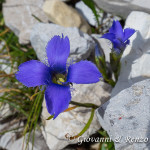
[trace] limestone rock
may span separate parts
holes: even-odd
[[[141,11],[145,12],[150,13],[150,1],[148,0],[141,0],[143,1],[139,0],[94,0],[94,1],[98,6],[98,7],[107,12],[111,13],[115,15],[122,16],[124,18],[125,18],[133,11]]]
[[[5,104],[1,102],[0,103],[0,107],[1,105],[0,110],[0,122],[1,120],[1,119],[5,118],[13,113],[11,112],[13,111],[10,111],[9,103],[8,105],[7,103]],[[0,131],[2,131],[3,127],[4,129],[6,125],[2,123],[0,123]],[[0,96],[4,95],[2,94],[4,93],[0,93]],[[0,145],[1,147],[1,143]],[[0,89],[1,89],[1,88],[0,87]]]
[[[3,5],[3,14],[6,26],[7,26],[19,37],[19,41],[21,44],[25,44],[29,43],[29,39],[32,26],[37,23],[40,22],[33,16],[35,16],[41,20],[43,22],[47,22],[48,20],[47,16],[44,13],[41,8],[43,8],[42,7],[44,0],[6,0],[6,1]]]
[[[110,137],[115,143],[115,146],[116,150],[146,150],[150,149],[150,140],[149,142],[150,136],[150,79],[146,79],[148,80],[141,81],[134,84],[130,87],[126,89],[125,89],[115,96],[113,97],[96,111],[98,119],[103,128],[106,130]]]
[[[0,150],[1,148],[1,147],[10,150],[17,150],[15,149],[21,150],[23,146],[24,137],[18,138],[16,134],[16,131],[20,131],[23,129],[21,128],[19,129],[7,132],[5,134],[1,134],[0,137]],[[3,119],[6,118],[14,113],[14,112],[10,110],[9,104],[1,104],[0,102],[1,107],[0,108],[0,131],[2,132],[16,128],[18,128],[18,126],[20,124],[19,128],[20,127],[23,126],[23,123],[21,122],[18,124],[18,121],[17,123],[12,125],[12,121],[13,122],[16,120],[6,122],[5,124],[3,121]],[[47,146],[42,134],[39,130],[36,130],[35,135],[34,149],[37,150],[49,150],[49,148]],[[27,150],[32,150],[32,135],[31,133],[31,138],[29,144],[29,149]],[[24,145],[25,147],[25,144]]]
[[[126,21],[125,28],[129,27],[134,29],[137,30],[135,34],[130,38],[130,44],[125,50],[122,57],[121,63],[122,63],[120,75],[117,83],[113,91],[111,96],[113,96],[120,92],[122,90],[129,87],[134,83],[150,77],[150,72],[149,68],[150,64],[150,54],[149,56],[150,50],[150,27],[149,29],[150,23],[150,15],[142,12],[140,12],[134,11],[136,12],[132,12],[128,17]]]
[[[71,0],[59,0],[65,2],[69,2]]]
[[[95,17],[91,9],[86,5],[85,5],[83,1],[80,1],[76,3],[75,8],[79,11],[80,15],[81,13],[82,15],[88,22],[90,24],[93,26],[96,26],[97,25]]]
[[[26,145],[25,142],[23,145],[24,138],[25,137],[22,137],[18,139],[16,137],[15,133],[11,132],[7,132],[9,133],[6,133],[0,137],[0,146],[9,150],[17,150],[15,149],[21,150],[23,147],[24,144],[24,149]],[[49,150],[48,146],[46,144],[42,134],[38,131],[35,132],[34,148],[33,146],[34,150]],[[28,150],[32,150],[32,137],[30,141],[29,140]]]
[[[100,33],[106,33],[108,31],[112,24],[113,20],[120,20],[121,18],[117,16],[112,16],[114,15],[104,12],[100,12],[96,5],[95,4],[95,8],[97,12],[97,13],[99,16],[98,21],[99,19],[99,25],[100,23],[101,27],[99,30]],[[80,2],[77,2],[75,6],[79,13],[87,20],[89,24],[93,26],[98,27],[98,23],[97,22],[94,14],[90,8],[85,4],[84,3],[83,1],[78,1]]]
[[[65,27],[75,27],[79,28],[82,32],[89,33],[91,33],[91,30],[89,25],[88,24],[77,11],[73,8],[69,6],[63,2],[59,0],[49,0],[45,1],[45,2],[43,6],[43,10],[47,15],[52,22],[62,26]]]
[[[107,131],[110,136],[115,141],[115,146],[117,150],[133,150],[150,149],[150,145],[149,141],[147,142],[139,142],[143,140],[148,140],[145,138],[150,138],[149,130],[150,114],[150,101],[149,103],[150,97],[150,85],[149,87],[150,79],[150,73],[149,69],[150,63],[150,30],[149,25],[150,27],[150,15],[142,12],[135,11],[130,14],[127,18],[125,28],[129,27],[137,30],[135,34],[130,38],[130,44],[125,50],[122,57],[121,62],[122,65],[120,75],[117,83],[111,94],[111,99],[99,108],[97,112],[98,119],[103,128]],[[117,143],[117,138],[122,140]],[[138,138],[142,139],[137,143]]]
[[[42,132],[50,149],[54,150],[58,150],[62,149],[69,144],[78,143],[78,137],[77,139],[72,141],[68,141],[65,136],[66,135],[74,136],[78,134],[84,127],[88,120],[89,119],[91,110],[83,107],[79,108],[77,108],[68,112],[64,112],[59,115],[55,120],[46,120],[50,115],[47,111],[45,104],[44,100],[42,115],[44,123],[44,128],[46,129]],[[100,81],[101,82],[99,82],[95,84],[75,85],[72,87],[76,90],[72,92],[72,101],[75,101],[83,103],[93,103],[97,105],[101,105],[103,103],[108,100],[109,96],[110,96],[111,88],[110,86]],[[88,137],[96,132],[100,127],[99,123],[98,123],[95,115],[92,123],[89,128],[82,136],[84,139],[84,137]]]
[[[87,58],[90,54],[93,49],[94,51],[95,46],[95,42],[93,40],[88,34],[82,33],[79,29],[75,28],[67,28],[59,26],[60,25],[51,24],[37,23],[33,28],[30,39],[32,45],[39,59],[42,60],[45,58],[46,58],[46,53],[45,48],[47,44],[48,41],[55,35],[60,35],[61,37],[62,33],[64,36],[68,36],[70,41],[70,57],[76,61],[83,59],[87,59]]]

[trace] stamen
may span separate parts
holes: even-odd
[[[52,78],[53,83],[63,85],[64,82],[66,82],[66,76],[63,74],[53,74],[53,80]]]

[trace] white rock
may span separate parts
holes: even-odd
[[[45,1],[44,5],[43,6],[43,10],[47,15],[52,22],[65,27],[75,27],[79,28],[82,32],[89,33],[91,33],[91,29],[90,27],[84,18],[73,8],[63,2],[59,0],[48,0],[50,1]]]
[[[150,27],[149,29],[150,23],[150,15],[142,12],[133,12],[127,17],[125,28],[129,27],[137,30],[136,34],[131,37],[130,44],[125,50],[122,57],[121,62],[122,65],[120,75],[117,83],[115,87],[112,92],[111,96],[112,98],[98,109],[97,114],[100,123],[105,130],[106,130],[113,140],[117,138],[121,137],[121,143],[115,143],[116,149],[121,150],[135,150],[150,149],[149,145],[149,141],[144,143],[145,142],[134,142],[130,144],[124,141],[129,137],[134,138],[150,138],[149,130],[150,114],[150,101],[149,103],[150,97],[150,80],[146,78],[150,78],[150,73],[149,69],[150,63]]]
[[[122,91],[120,93],[113,97],[95,112],[97,112],[98,119],[103,128],[106,130],[110,137],[115,143],[115,149],[118,150],[146,150],[150,149],[150,118],[150,79],[146,79],[148,80],[141,81]]]
[[[75,6],[75,7],[79,12],[88,22],[90,24],[93,26],[96,26],[97,24],[95,17],[91,9],[86,5],[85,5],[83,1],[80,1],[76,3]]]
[[[29,43],[29,39],[32,26],[37,23],[40,22],[31,15],[33,15],[40,19],[43,22],[47,22],[48,20],[47,16],[44,13],[41,8],[43,8],[42,7],[44,0],[6,0],[6,1],[3,5],[3,14],[6,26],[7,26],[19,37],[19,41],[21,44],[25,44]]]
[[[74,136],[78,134],[84,127],[88,120],[90,116],[90,111],[92,110],[83,107],[79,108],[77,108],[68,112],[61,113],[55,120],[46,120],[50,115],[47,111],[45,104],[45,101],[44,101],[42,114],[45,126],[44,125],[45,131],[44,129],[43,134],[50,149],[54,150],[58,150],[62,149],[69,144],[76,143],[78,142],[78,137],[77,139],[72,141],[68,141],[65,136],[67,134]],[[110,94],[111,88],[109,85],[102,83],[104,82],[98,82],[100,83],[85,85],[75,85],[72,87],[76,90],[72,92],[72,100],[75,101],[83,103],[93,103],[97,105],[101,105],[103,103],[108,100]],[[96,132],[100,127],[99,122],[98,124],[97,120],[95,115],[94,118],[89,128],[82,136],[83,137],[88,137]],[[74,105],[69,105],[72,106]]]
[[[150,1],[148,0],[141,0],[143,1],[139,0],[134,0],[132,1],[130,0],[132,4],[137,5],[137,6],[142,7],[146,9],[150,9]]]
[[[9,121],[5,123],[0,122],[0,132],[8,131],[10,131],[5,133],[6,134],[0,135],[0,150],[1,148],[1,147],[10,150],[21,150],[24,144],[24,148],[26,145],[25,142],[23,145],[24,137],[18,138],[17,137],[16,132],[23,130],[21,129],[23,128],[11,131],[8,130],[10,130],[16,128],[18,128],[19,123],[20,125],[19,127],[23,126],[23,125],[22,121],[21,123],[17,122],[17,123],[12,125],[12,122],[16,121],[15,120],[11,120],[13,121],[11,122]],[[41,131],[36,130],[35,133],[34,150],[49,150],[49,149],[45,141],[41,132]],[[7,104],[2,104],[2,106],[0,102],[0,120],[1,122],[4,118],[9,116],[13,114],[14,112],[11,111],[9,105]],[[29,143],[29,147],[28,150],[32,150],[32,132],[31,135]]]
[[[121,63],[122,63],[120,75],[117,83],[114,89],[113,88],[112,96],[118,93],[122,90],[126,88],[131,86],[134,83],[144,79],[150,77],[150,72],[149,68],[150,64],[150,54],[149,56],[150,50],[150,27],[149,29],[150,23],[150,15],[142,12],[139,12],[135,11],[130,14],[127,19],[126,22],[125,28],[128,27],[129,27],[134,29],[138,31],[129,39],[131,39],[130,42],[131,43],[125,50],[122,57]]]
[[[69,2],[71,0],[59,0],[65,2]],[[50,1],[52,0],[48,0],[46,1]]]
[[[25,150],[26,142],[24,144],[24,137],[22,137],[18,139],[16,139],[16,134],[13,132],[7,132],[9,133],[5,133],[1,138],[0,136],[0,146],[9,150],[16,150],[16,149],[20,150],[24,147]],[[33,145],[34,150],[49,150],[49,149],[46,143],[45,142],[45,141],[42,134],[40,132],[36,131],[35,133],[34,146]],[[32,135],[31,138],[29,142],[28,149],[28,150],[32,150]]]
[[[94,0],[94,1],[98,6],[98,7],[107,12],[111,13],[115,15],[122,16],[124,18],[125,18],[133,11],[141,11],[145,12],[150,13],[150,1],[148,0],[141,0],[143,1],[139,0],[113,0],[115,1],[109,0]]]
[[[32,45],[39,59],[42,60],[45,58],[46,58],[46,52],[45,48],[48,42],[54,35],[58,35],[62,36],[63,33],[65,35],[63,36],[68,36],[70,41],[70,57],[78,61],[78,60],[85,59],[89,56],[92,50],[94,50],[95,46],[95,42],[93,40],[88,34],[82,33],[79,29],[75,28],[67,28],[59,26],[60,25],[51,24],[37,23],[33,28],[30,39]]]
[[[12,114],[12,112],[10,110],[9,104],[5,103],[7,104],[5,104],[1,102],[0,103],[0,120],[1,120],[6,117]],[[3,128],[4,129],[6,125],[1,123],[0,126],[0,130],[1,132]],[[0,96],[4,95],[2,94],[4,93],[0,93]],[[0,89],[1,89],[1,88],[0,87]],[[0,143],[0,145],[1,145],[1,144]]]
[[[112,24],[113,20],[120,20],[121,18],[116,16],[112,16],[112,14],[101,12],[99,10],[95,4],[95,9],[96,9],[98,16],[99,14],[98,21],[99,19],[99,24],[102,25],[100,29],[100,33],[104,33],[108,31]],[[80,2],[77,2],[75,6],[79,13],[87,20],[89,24],[93,26],[98,27],[98,24],[95,16],[90,8],[85,4],[84,3],[83,1],[78,1]]]

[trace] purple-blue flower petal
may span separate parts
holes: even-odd
[[[121,41],[117,39],[114,39],[113,43],[113,47],[116,48],[121,49],[119,50],[124,50],[126,46],[126,44]]]
[[[110,40],[112,43],[113,41],[116,37],[115,38],[115,34],[111,33],[107,33],[105,34],[100,38],[104,38]]]
[[[136,31],[135,30],[130,28],[126,28],[125,30],[124,28],[124,33],[123,42],[124,42],[130,38]]]
[[[121,25],[119,21],[117,19],[116,21],[114,20],[112,25],[110,29],[109,28],[109,33],[112,33],[116,35],[116,38],[120,38],[118,39],[122,40],[124,35],[123,34],[123,30]]]
[[[24,63],[22,63],[19,67],[19,71],[14,75],[16,75],[16,79],[18,80],[26,86],[29,87],[33,87],[43,85],[45,85],[49,83],[51,77],[50,72],[50,68],[41,62],[36,60],[31,60],[29,61],[28,61]]]
[[[125,45],[129,45],[130,44],[130,40],[126,40],[125,43]]]
[[[123,43],[119,40],[118,39],[114,39],[113,43],[113,47],[116,48],[121,48]]]
[[[87,84],[94,83],[98,82],[100,77],[102,77],[101,73],[99,71],[96,66],[96,65],[89,61],[81,61],[75,64],[69,66],[71,67],[69,67],[68,70],[67,82],[70,82],[78,84]]]
[[[45,96],[46,104],[48,112],[52,115],[54,115],[54,119],[62,112],[66,109],[68,108],[70,100],[71,100],[71,97],[70,86],[65,86],[57,84],[52,84],[54,83],[50,84],[47,88],[45,92]]]
[[[46,48],[48,60],[49,64],[52,69],[53,70],[60,73],[64,73],[66,70],[66,65],[67,59],[69,55],[70,51],[70,44],[69,40],[67,36],[64,38],[63,36],[62,38],[59,36],[54,36],[48,43]]]

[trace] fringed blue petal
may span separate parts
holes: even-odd
[[[33,87],[43,85],[48,85],[50,81],[51,77],[50,72],[50,68],[41,62],[36,60],[32,60],[21,64],[19,67],[19,71],[14,75],[16,75],[16,79],[18,80],[26,86],[29,87]]]
[[[50,84],[52,85],[48,86],[45,92],[45,96],[46,104],[48,112],[52,115],[54,115],[54,119],[62,112],[66,109],[68,108],[70,100],[71,100],[71,97],[70,86],[66,86],[55,84]]]
[[[96,65],[89,61],[81,61],[77,63],[70,66],[68,70],[67,82],[70,82],[78,84],[86,84],[95,83],[99,81],[102,76],[98,69],[97,69]]]
[[[55,72],[64,73],[66,70],[66,65],[67,59],[69,55],[70,51],[70,44],[69,40],[67,36],[64,38],[63,36],[62,38],[59,36],[54,36],[48,43],[46,48],[48,60],[49,64],[53,71],[54,70]]]
[[[119,21],[117,20],[115,21],[114,19],[112,26],[109,30],[109,32],[115,34],[117,39],[118,37],[121,41],[122,40],[124,35],[123,34],[123,30],[121,25]]]
[[[112,43],[113,41],[116,37],[115,38],[115,34],[111,33],[107,33],[105,34],[100,38],[104,38],[110,40]]]
[[[125,30],[124,28],[124,33],[123,42],[124,42],[130,38],[136,31],[135,30],[130,28],[126,28]]]

